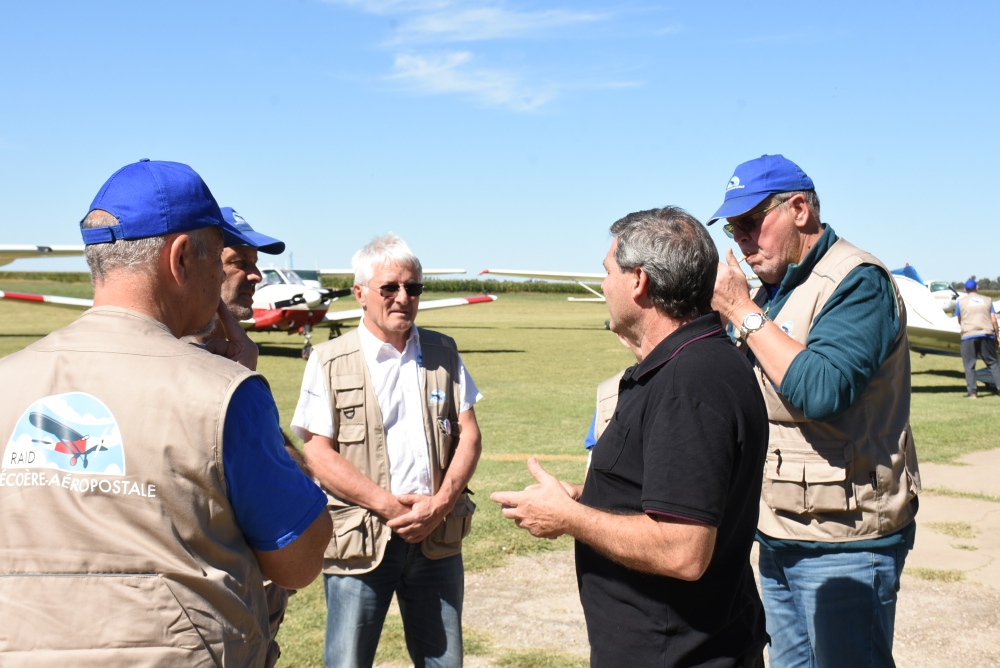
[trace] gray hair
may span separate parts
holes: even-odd
[[[103,282],[109,272],[119,271],[148,272],[155,270],[160,253],[164,246],[165,236],[154,236],[138,239],[118,239],[111,243],[90,244],[85,247],[85,256],[92,275],[92,283]],[[90,212],[81,223],[81,227],[87,229],[113,226],[118,224],[118,219],[107,211],[96,209]],[[210,245],[204,229],[197,229],[188,233],[199,259],[207,257],[210,251]]]
[[[398,236],[391,232],[375,239],[355,253],[352,259],[352,266],[355,276],[354,280],[356,284],[366,286],[374,274],[376,268],[389,264],[395,264],[411,268],[417,273],[418,282],[422,280],[422,267],[420,262],[406,243]]]
[[[804,190],[802,191],[790,191],[779,193],[773,195],[770,203],[774,203],[778,202],[782,203],[789,200],[796,195],[800,194],[804,197],[811,214],[818,224],[821,222],[820,215],[820,201],[818,195],[815,190]]]
[[[667,316],[679,320],[686,320],[712,312],[711,304],[719,261],[718,252],[706,228],[695,218],[679,207],[665,207],[630,214],[614,223],[610,230],[619,242],[614,257],[620,269],[627,272],[640,266],[649,277],[649,296],[652,303]]]

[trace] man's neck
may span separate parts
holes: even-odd
[[[184,329],[184,324],[176,308],[172,308],[170,300],[156,297],[159,293],[151,278],[146,273],[117,271],[112,274],[107,275],[103,281],[95,281],[94,298],[94,306],[114,306],[134,310],[162,323],[178,338],[188,333]]]
[[[664,340],[682,326],[692,319],[674,319],[655,310],[646,320],[645,326],[642,332],[639,344],[635,349],[637,362],[641,362],[654,349]]]
[[[407,330],[400,332],[395,331],[387,332],[373,325],[366,319],[362,317],[362,324],[368,332],[376,338],[393,346],[398,352],[402,353],[411,334],[414,324]]]

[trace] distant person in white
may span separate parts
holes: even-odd
[[[300,398],[292,422],[292,430],[305,441],[305,458],[328,495],[330,511],[336,528],[323,565],[328,611],[325,654],[326,667],[371,666],[393,592],[398,596],[408,649],[415,666],[453,667],[462,665],[461,611],[465,585],[460,543],[469,530],[473,508],[466,491],[481,452],[481,438],[473,406],[481,397],[451,338],[413,325],[423,287],[421,264],[402,239],[391,233],[375,240],[354,255],[355,296],[365,312],[358,329],[315,347],[306,366]]]

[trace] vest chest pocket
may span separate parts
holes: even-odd
[[[334,395],[334,400],[337,430],[336,439],[340,444],[354,444],[364,442],[367,430],[364,402],[363,377],[358,376],[346,376],[331,379],[331,389]]]
[[[324,556],[328,559],[341,560],[346,560],[358,558],[371,558],[375,552],[375,546],[373,518],[370,512],[358,506],[330,508],[333,525],[333,534]]]
[[[792,450],[778,445],[769,449],[765,465],[762,494],[764,500],[774,511],[794,514],[844,512],[857,509],[857,503],[848,474],[849,460],[847,448],[841,447],[829,450],[813,451]]]

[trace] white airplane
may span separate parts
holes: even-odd
[[[0,244],[0,266],[8,264],[17,259],[28,258],[44,258],[59,257],[82,256],[84,252],[84,245],[55,245],[51,246],[20,244]]]
[[[595,296],[581,298],[569,297],[567,301],[596,302],[604,302],[605,298],[602,293],[589,286],[602,283],[606,273],[583,273],[563,272],[508,270],[497,270],[485,269],[478,275],[488,274],[557,281],[572,282],[576,283]]]
[[[328,306],[338,299],[352,294],[351,287],[336,290],[306,285],[293,270],[269,268],[261,270],[263,279],[255,291],[253,302],[253,317],[240,322],[245,330],[260,332],[284,331],[290,334],[303,334],[305,338],[302,356],[307,357],[311,351],[311,336],[314,328],[329,328],[331,337],[339,335],[344,324],[361,319],[362,313],[361,308],[330,312]],[[85,309],[93,306],[93,301],[89,299],[0,291],[0,299],[40,303],[77,309]],[[470,297],[432,300],[419,303],[419,311],[491,302],[498,298],[493,295],[478,295]]]

